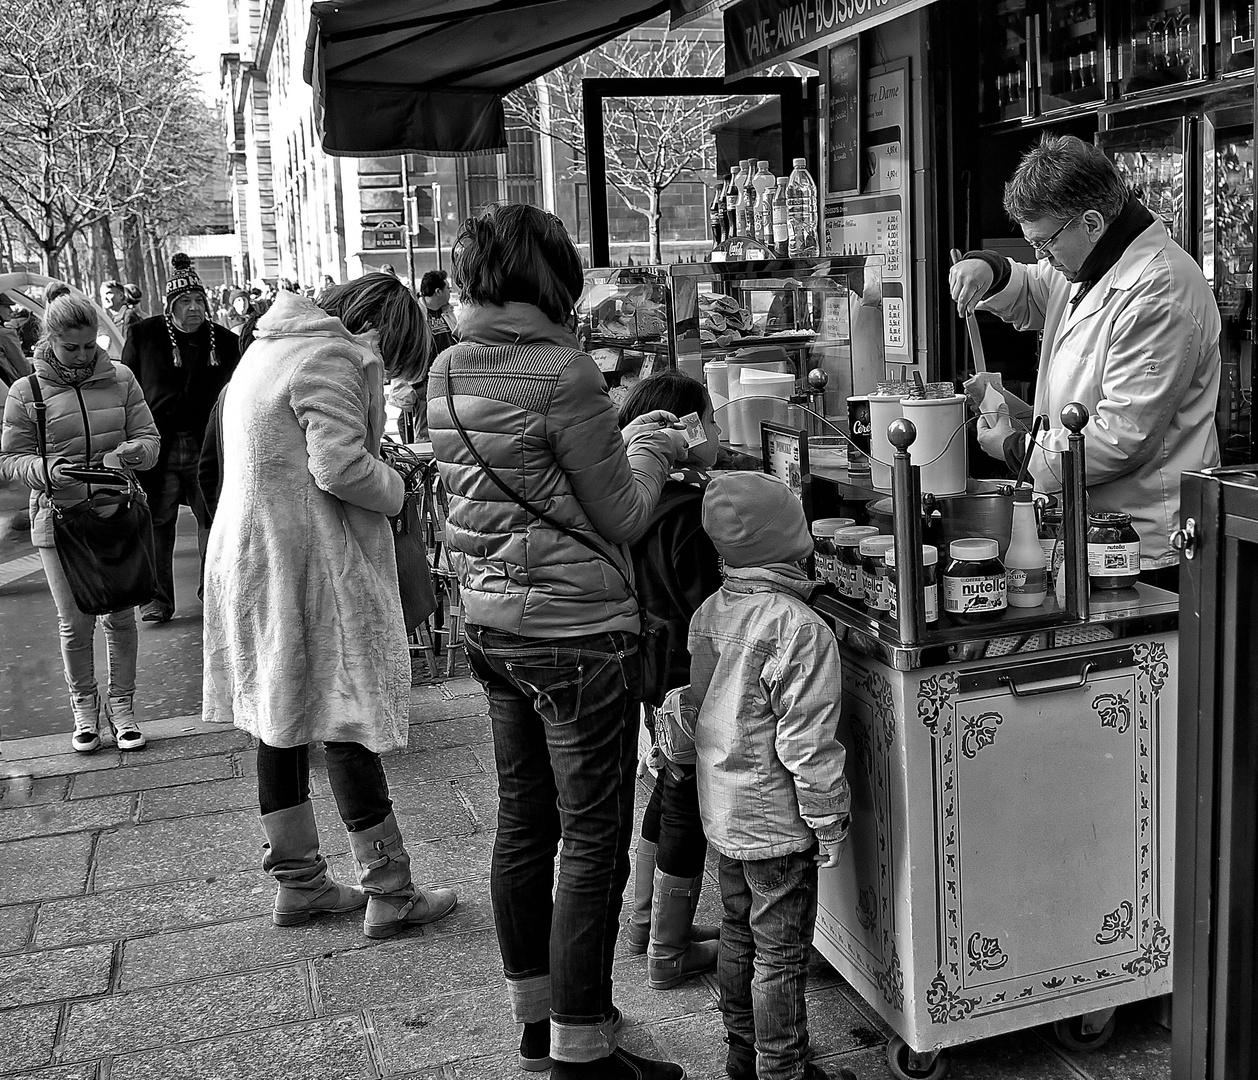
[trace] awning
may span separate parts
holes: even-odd
[[[671,0],[670,15],[670,28],[676,28],[695,21],[705,16],[717,14],[725,8],[732,6],[737,0]]]
[[[313,4],[303,75],[314,91],[315,116],[325,152],[342,156],[381,156],[412,152],[435,156],[461,156],[505,152],[507,146],[502,96],[670,8],[670,0],[320,0]]]

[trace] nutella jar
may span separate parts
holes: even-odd
[[[1132,525],[1130,514],[1116,512],[1097,512],[1088,515],[1087,551],[1088,569],[1091,587],[1099,589],[1117,589],[1135,586],[1141,568],[1139,535]]]
[[[1054,591],[1058,574],[1065,558],[1063,511],[1059,508],[1044,508],[1041,512],[1038,533],[1040,544],[1044,554],[1048,580],[1048,590],[1050,594]]]
[[[860,545],[863,540],[879,534],[875,526],[850,526],[836,531],[833,541],[836,551],[836,584],[839,594],[845,598],[864,603],[864,578],[860,550]]]
[[[985,623],[1000,619],[1007,608],[1007,577],[1004,565],[1000,559],[998,542],[985,538],[968,538],[951,542],[949,546],[950,560],[943,573],[943,610],[955,621],[967,624]]]
[[[836,551],[833,541],[834,534],[837,530],[854,524],[854,519],[833,517],[816,519],[811,527],[814,544],[815,578],[821,582],[832,583],[837,581]]]
[[[885,553],[894,543],[894,537],[883,534],[865,538],[860,544],[860,552],[863,575],[865,607],[868,613],[877,617],[886,618],[890,602],[886,580],[888,572],[885,561]]]
[[[924,600],[924,617],[927,624],[937,623],[939,618],[938,577],[938,548],[932,545],[923,545],[921,550],[923,567],[922,584]],[[893,545],[885,553],[884,560],[888,571],[886,580],[890,599],[888,614],[892,620],[898,619],[898,574],[895,557],[895,550]]]

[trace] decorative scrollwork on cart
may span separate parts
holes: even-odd
[[[938,675],[922,680],[919,686],[917,707],[919,718],[932,735],[937,735],[937,725],[940,714],[948,705],[957,688],[957,677],[955,671],[944,671]]]
[[[885,1002],[899,1012],[903,1012],[904,1007],[903,986],[903,975],[894,939],[890,943],[890,959],[878,976],[878,985]]]
[[[926,995],[927,1009],[933,1023],[941,1024],[963,1020],[971,1014],[981,999],[975,999],[964,997],[950,986],[941,969],[928,989]]]
[[[859,891],[857,910],[857,916],[860,926],[867,932],[871,932],[876,924],[878,901],[874,886],[869,886]]]
[[[966,952],[969,963],[969,971],[971,975],[984,971],[997,971],[1007,964],[1009,957],[1002,949],[996,937],[987,938],[976,932],[967,941]]]
[[[1152,920],[1153,931],[1142,952],[1133,960],[1123,965],[1123,970],[1139,977],[1145,977],[1167,966],[1171,955],[1171,944],[1169,932],[1156,920]]]
[[[1131,726],[1130,694],[1103,693],[1094,698],[1091,705],[1098,717],[1102,728],[1113,728],[1118,735],[1124,734]]]
[[[1133,647],[1133,655],[1140,670],[1149,683],[1155,700],[1157,699],[1169,676],[1168,652],[1165,643],[1160,641],[1138,642]]]
[[[873,704],[876,719],[881,725],[886,747],[890,747],[894,744],[895,726],[894,695],[891,682],[879,672],[871,670],[866,673],[862,687],[868,694]]]
[[[1121,939],[1131,939],[1134,909],[1130,901],[1124,900],[1117,908],[1104,916],[1101,929],[1095,936],[1094,940],[1099,944],[1104,945],[1113,944]]]
[[[964,756],[969,759],[973,759],[981,749],[994,743],[997,728],[1003,721],[1003,717],[998,712],[988,712],[975,716],[962,716],[963,727],[961,749]]]

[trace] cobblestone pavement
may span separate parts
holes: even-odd
[[[64,734],[7,743],[0,764],[0,1076],[66,1080],[274,1080],[281,1078],[492,1078],[522,1076],[514,1063],[519,1031],[509,1020],[487,891],[497,794],[484,698],[471,679],[416,687],[409,749],[385,762],[418,881],[456,884],[461,898],[456,914],[434,926],[375,944],[361,936],[361,915],[328,918],[298,928],[276,929],[268,919],[273,888],[259,868],[262,836],[256,813],[253,752],[247,736],[185,717],[147,724],[150,747],[124,760],[110,747],[87,759],[68,752]],[[1147,1005],[1120,1011],[1118,1032],[1105,1048],[1089,1056],[1066,1053],[1041,1029],[981,1042],[952,1053],[954,1078],[1169,1079],[1169,1037]],[[622,1039],[632,1049],[680,1060],[694,1080],[721,1079],[724,1056],[714,983],[705,979],[665,993],[646,987],[644,960],[620,950],[615,991],[627,1022]],[[886,1077],[886,1029],[868,1006],[817,957],[810,982],[810,1020],[817,1059],[851,1066],[862,1080]],[[340,881],[354,880],[347,842],[320,768],[314,771],[315,802],[326,853]],[[700,919],[715,921],[719,900],[713,883],[701,902]]]

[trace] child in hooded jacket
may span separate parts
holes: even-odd
[[[720,1003],[728,1040],[727,1074],[735,1080],[829,1080],[829,1074],[808,1060],[806,968],[816,920],[818,868],[837,866],[849,825],[850,793],[844,774],[845,750],[836,738],[841,692],[840,654],[832,630],[806,603],[816,585],[799,567],[813,549],[801,502],[787,486],[761,473],[718,473],[705,488],[701,522],[725,564],[725,584],[698,608],[689,626],[690,697],[698,712],[695,730],[700,811],[708,841],[719,853],[719,875],[724,908],[718,964]]]

